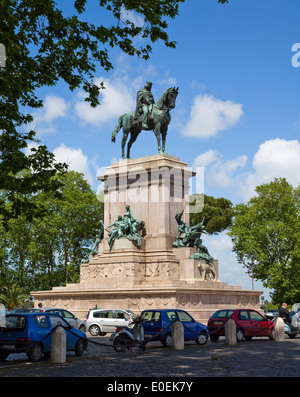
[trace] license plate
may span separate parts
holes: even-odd
[[[214,325],[223,325],[223,322],[221,321],[216,321],[215,320]]]
[[[16,347],[13,345],[3,345],[4,349],[8,350],[12,350]]]
[[[144,336],[145,338],[149,338],[153,336],[154,335],[150,334],[145,333]]]

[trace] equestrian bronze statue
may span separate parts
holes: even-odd
[[[175,103],[178,92],[178,87],[171,87],[164,91],[158,101],[154,103],[153,95],[152,95],[151,90],[152,82],[147,82],[144,88],[137,93],[137,106],[136,111],[124,114],[119,117],[118,123],[112,134],[112,142],[115,142],[117,133],[123,128],[123,136],[121,144],[122,150],[122,158],[125,159],[125,147],[128,136],[130,133],[130,138],[127,147],[127,158],[130,159],[130,150],[132,145],[135,141],[142,130],[153,130],[156,136],[159,153],[166,153],[165,149],[166,137],[168,128],[171,118],[169,110],[175,108]]]

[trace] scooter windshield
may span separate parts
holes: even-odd
[[[292,318],[292,326],[296,328],[299,328],[300,326],[300,312],[297,312]]]

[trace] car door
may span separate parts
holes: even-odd
[[[251,333],[251,329],[252,325],[250,316],[248,310],[244,309],[242,310],[240,310],[238,314],[238,322],[237,326],[240,326],[244,333],[244,335],[253,335],[253,333]]]
[[[268,336],[270,332],[270,329],[268,328],[268,324],[266,320],[261,314],[254,310],[249,310],[249,314],[251,319],[251,326],[256,328],[257,329],[253,329],[253,335],[260,336]]]
[[[162,326],[161,315],[160,311],[146,310],[141,313],[142,323],[143,329],[144,327],[144,334],[145,338],[150,337],[151,337],[155,334],[159,333],[162,329]]]
[[[43,313],[32,316],[32,320],[33,324],[30,331],[32,340],[37,340],[35,341],[41,340],[43,341],[44,351],[48,353],[51,349],[51,336],[52,324],[49,323],[48,319],[46,314]]]
[[[113,316],[113,310],[104,310],[100,312],[100,315],[98,320],[100,324],[102,332],[106,332],[112,333],[110,332],[115,332],[116,329],[115,324],[115,320]]]

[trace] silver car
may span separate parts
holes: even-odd
[[[86,328],[85,326],[85,322],[79,319],[73,314],[67,310],[66,309],[54,308],[42,308],[41,311],[48,312],[56,313],[60,315],[64,318],[65,318],[68,323],[74,328],[80,329],[81,331],[85,332]]]
[[[93,309],[89,311],[89,312],[85,321],[86,326],[86,330],[89,331],[92,336],[96,336],[98,335],[103,336],[107,333],[112,333],[116,331],[116,328],[123,327],[131,327],[130,320],[137,316],[129,310],[117,309]]]

